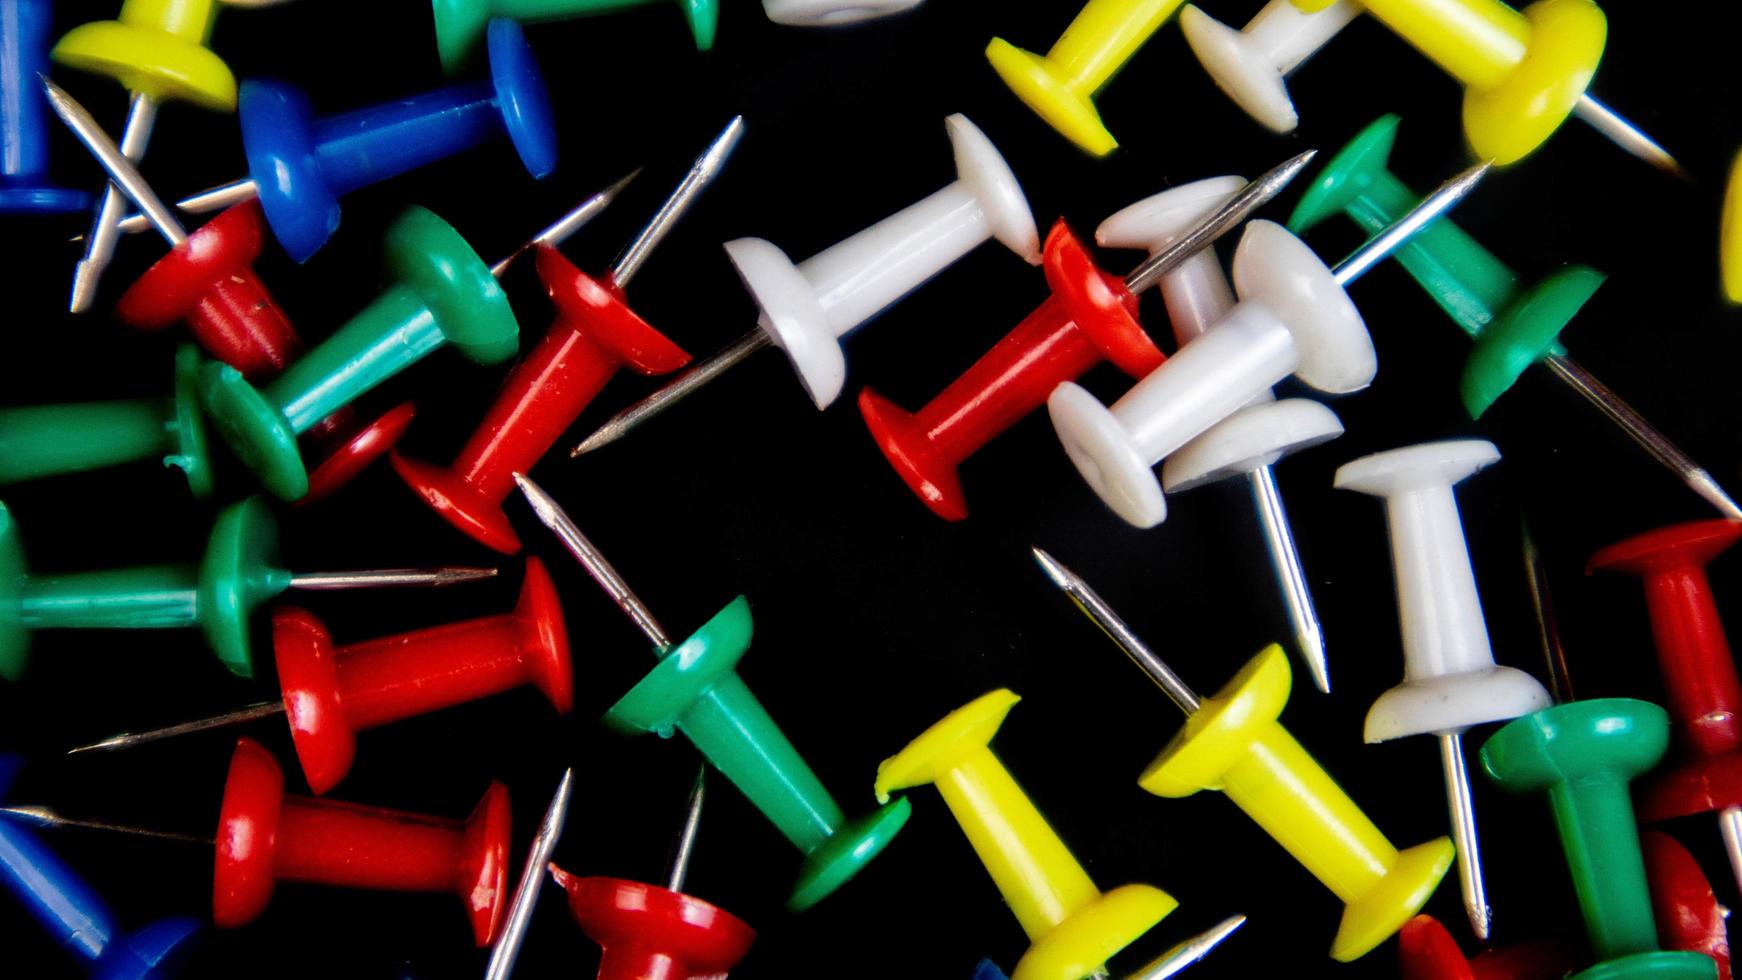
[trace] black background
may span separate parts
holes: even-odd
[[[693,629],[739,591],[754,602],[758,638],[742,674],[850,813],[868,809],[875,764],[950,709],[998,685],[1025,695],[995,747],[1101,886],[1153,882],[1181,899],[1179,910],[1113,965],[1126,970],[1235,911],[1252,921],[1194,975],[1393,975],[1391,946],[1343,968],[1324,957],[1341,910],[1334,898],[1222,798],[1161,801],[1133,779],[1179,725],[1178,713],[1037,573],[1025,550],[1039,542],[1084,574],[1189,681],[1207,693],[1286,627],[1247,500],[1235,484],[1173,496],[1166,524],[1141,534],[1104,511],[1072,471],[1043,416],[1028,419],[963,468],[974,517],[949,526],[918,505],[873,448],[851,399],[866,382],[917,408],[1043,297],[1040,275],[988,244],[851,340],[848,393],[826,413],[813,409],[779,355],[767,354],[625,442],[578,462],[554,453],[536,473],[676,633]],[[348,197],[341,233],[301,268],[271,249],[260,270],[308,338],[319,338],[376,294],[379,231],[408,202],[433,207],[492,259],[569,205],[640,164],[643,180],[564,250],[590,269],[606,265],[730,114],[744,113],[749,130],[730,168],[629,289],[640,311],[695,354],[710,352],[752,325],[754,311],[717,245],[762,235],[800,259],[936,189],[952,175],[942,116],[965,111],[997,142],[1022,180],[1042,230],[1061,212],[1085,235],[1110,211],[1167,186],[1219,173],[1255,174],[1307,146],[1332,151],[1381,111],[1405,114],[1393,169],[1421,189],[1465,166],[1455,85],[1378,24],[1361,18],[1290,83],[1304,124],[1286,139],[1252,124],[1212,87],[1171,24],[1160,30],[1098,101],[1123,150],[1103,161],[1081,155],[1003,90],[980,53],[994,32],[1035,51],[1051,45],[1077,4],[933,0],[911,15],[844,32],[776,28],[750,0],[726,0],[717,50],[700,56],[670,7],[529,29],[558,105],[564,155],[557,175],[535,186],[499,144]],[[1382,371],[1370,391],[1336,402],[1348,434],[1278,468],[1327,631],[1335,694],[1318,696],[1300,671],[1286,721],[1400,847],[1446,831],[1436,751],[1426,738],[1366,747],[1359,736],[1367,705],[1400,677],[1400,650],[1381,504],[1329,488],[1337,465],[1371,451],[1455,435],[1492,438],[1506,458],[1458,494],[1498,659],[1541,671],[1519,558],[1519,516],[1527,515],[1545,553],[1580,694],[1657,695],[1657,679],[1638,585],[1581,575],[1590,551],[1634,532],[1711,512],[1546,375],[1532,372],[1478,425],[1463,416],[1454,389],[1469,344],[1401,271],[1387,263],[1352,289],[1379,346]],[[1742,139],[1731,27],[1702,5],[1616,3],[1596,92],[1674,149],[1698,178],[1682,185],[1639,164],[1575,121],[1526,163],[1492,177],[1456,218],[1530,282],[1569,260],[1613,275],[1566,336],[1576,355],[1730,485],[1742,486],[1733,376],[1742,317],[1717,301],[1716,226],[1728,156]],[[650,663],[643,639],[514,500],[521,535],[559,578],[574,644],[578,706],[561,720],[529,689],[367,734],[337,798],[461,816],[495,777],[513,789],[517,864],[562,766],[576,766],[574,806],[556,859],[576,872],[658,879],[697,759],[684,742],[609,737],[593,721]],[[748,919],[762,935],[735,977],[965,977],[982,954],[1012,966],[1026,941],[933,790],[918,790],[910,827],[859,879],[801,918],[781,911],[798,855],[733,789],[716,779],[687,889]],[[79,814],[204,833],[213,821],[231,740],[204,736],[112,758],[58,757],[77,741],[211,713],[271,694],[215,666],[194,632],[41,634],[27,680],[0,691],[0,742],[35,756],[16,796]],[[0,400],[9,405],[164,393],[174,338],[121,328],[105,310],[162,247],[152,235],[126,241],[96,313],[76,320],[63,312],[78,222],[7,222]],[[388,976],[407,960],[423,978],[475,976],[482,968],[453,899],[286,886],[255,925],[208,937],[196,976]],[[239,76],[278,75],[307,85],[323,111],[347,109],[440,84],[426,3],[301,1],[277,10],[223,12],[213,42]],[[218,503],[194,503],[174,475],[145,465],[6,488],[36,571],[194,559]],[[495,560],[423,509],[384,466],[335,500],[284,515],[286,561],[298,570]],[[1509,798],[1478,784],[1498,942],[1581,933],[1543,801]],[[208,909],[211,858],[198,847],[69,832],[53,842],[112,898],[124,923]],[[416,395],[422,410],[404,446],[420,458],[450,459],[504,374],[441,351],[367,399]],[[507,608],[521,575],[515,558],[500,582],[441,594],[303,595],[341,642]],[[234,120],[175,105],[163,111],[145,171],[167,198],[237,176],[242,164]],[[520,960],[519,977],[589,976],[596,953],[548,887]],[[0,975],[78,976],[20,914],[3,913]],[[59,70],[56,78],[117,130],[125,98],[113,82]],[[1734,906],[1712,819],[1675,827]],[[528,268],[507,282],[530,343],[542,334],[550,310]],[[650,383],[619,378],[573,431],[576,439]],[[1454,874],[1428,907],[1467,942]],[[1309,240],[1333,259],[1358,243],[1347,222],[1330,222]],[[96,183],[94,171],[65,139],[55,165],[71,181]],[[1712,569],[1722,607],[1742,589],[1734,557]],[[62,29],[112,11],[113,4],[61,3]],[[1238,25],[1257,3],[1212,3],[1208,12]],[[1085,382],[1110,399],[1127,383],[1105,368]],[[270,723],[255,732],[288,761],[286,733]]]

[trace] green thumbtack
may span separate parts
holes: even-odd
[[[400,371],[450,342],[477,364],[495,364],[514,356],[518,347],[518,326],[506,297],[491,270],[451,226],[424,208],[412,207],[388,228],[385,245],[387,265],[396,283],[322,343],[259,389],[232,367],[214,362],[201,367],[200,396],[209,417],[239,456],[271,492],[285,500],[298,500],[308,492],[308,474],[297,443],[297,436]]]
[[[1604,274],[1588,266],[1570,263],[1528,289],[1502,262],[1443,216],[1417,233],[1394,253],[1409,273],[1475,343],[1461,379],[1461,399],[1471,418],[1479,418],[1532,364],[1539,364],[1596,408],[1651,456],[1729,518],[1742,519],[1742,510],[1711,475],[1590,372],[1569,357],[1559,342],[1560,333],[1603,283]],[[1411,210],[1422,199],[1386,168],[1400,118],[1388,114],[1373,122],[1339,152],[1304,194],[1287,225],[1299,235],[1340,211],[1371,235]]]
[[[173,392],[170,398],[33,406],[0,409],[0,486],[65,473],[88,471],[161,456],[165,466],[182,470],[195,497],[209,497],[214,485],[207,438],[197,398],[198,352],[189,344],[177,349]]]
[[[228,507],[216,516],[201,563],[159,565],[35,577],[28,572],[15,520],[0,503],[0,679],[17,680],[23,672],[33,629],[142,629],[199,627],[221,663],[237,676],[254,676],[250,642],[250,620],[255,608],[290,588],[323,589],[387,586],[440,586],[494,576],[495,569],[443,568],[423,570],[400,569],[296,575],[279,567],[277,525],[262,499],[254,497]]]
[[[492,18],[506,18],[523,24],[556,21],[617,12],[651,4],[660,0],[433,0],[432,5],[439,54],[444,72],[451,75],[462,69],[482,47],[486,27]],[[689,26],[698,50],[708,51],[713,45],[717,28],[719,0],[675,0]]]
[[[622,578],[549,495],[522,474],[515,478],[541,522],[547,525],[653,643],[660,663],[606,713],[604,724],[623,733],[656,732],[665,738],[680,730],[806,857],[787,905],[793,911],[805,910],[837,890],[878,856],[908,821],[912,805],[903,797],[851,821],[734,669],[750,645],[752,622],[748,602],[740,595],[688,638],[676,644]]]

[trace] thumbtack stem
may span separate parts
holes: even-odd
[[[98,751],[114,751],[128,749],[152,742],[212,730],[236,726],[285,713],[285,707],[281,701],[267,701],[252,704],[223,715],[175,725],[140,733],[123,733],[101,741],[68,750],[67,755]]]

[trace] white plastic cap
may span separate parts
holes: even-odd
[[[787,355],[796,373],[817,406],[823,409],[838,397],[844,385],[846,369],[844,351],[810,282],[782,250],[762,238],[744,238],[725,243],[724,248],[745,286],[763,311],[759,325]]]
[[[853,24],[906,12],[920,5],[924,0],[763,0],[764,11],[771,22],[789,26],[839,26]]]
[[[952,146],[959,180],[981,205],[993,236],[1031,265],[1039,265],[1042,259],[1038,229],[1020,184],[1003,157],[985,134],[964,115],[957,113],[946,117],[946,127]]]
[[[1271,465],[1289,453],[1319,445],[1340,436],[1345,429],[1332,409],[1308,399],[1295,398],[1252,405],[1239,411],[1168,457],[1162,468],[1162,486],[1168,493],[1185,490]]]
[[[1308,385],[1329,393],[1350,393],[1368,387],[1377,373],[1377,354],[1362,317],[1331,271],[1307,245],[1281,225],[1263,219],[1249,222],[1234,257],[1233,278],[1240,298],[1257,300],[1275,312],[1292,333],[1301,359],[1295,375]]]
[[[1180,13],[1180,28],[1196,57],[1218,87],[1247,114],[1274,133],[1289,133],[1298,126],[1298,117],[1288,93],[1285,78],[1269,52],[1254,42],[1248,34],[1235,30],[1207,15],[1194,5],[1187,5]]]
[[[1096,229],[1096,242],[1104,247],[1145,249],[1151,252],[1161,251],[1181,235],[1190,230],[1244,187],[1248,181],[1238,176],[1222,176],[1199,180],[1166,190],[1133,203],[1110,216]]]
[[[1127,522],[1141,528],[1153,527],[1166,519],[1166,504],[1160,483],[1128,433],[1110,411],[1090,393],[1072,381],[1059,385],[1048,399],[1048,411],[1057,436],[1079,473],[1106,505]]]
[[[1514,719],[1552,705],[1552,697],[1542,684],[1528,673],[1511,667],[1495,666],[1485,670],[1427,678],[1407,680],[1381,695],[1370,708],[1364,724],[1364,742],[1373,743],[1414,735],[1458,732],[1482,724]]]

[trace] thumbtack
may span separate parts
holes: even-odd
[[[565,826],[572,791],[573,767],[564,771],[532,843],[504,924],[495,939],[483,980],[506,980],[511,974],[544,882],[543,868],[548,864]]]
[[[121,465],[158,457],[164,467],[180,470],[195,497],[209,497],[213,488],[212,462],[197,393],[199,356],[192,346],[182,345],[176,352],[172,394],[167,398],[0,408],[0,485]]]
[[[734,118],[696,161],[688,174],[603,280],[591,278],[548,246],[538,249],[536,265],[558,314],[539,343],[515,365],[486,415],[450,467],[437,467],[393,454],[394,470],[437,514],[474,539],[505,554],[518,551],[521,545],[501,506],[514,487],[512,473],[529,471],[569,428],[603,387],[624,366],[648,376],[673,371],[688,363],[691,357],[630,309],[623,292],[649,255],[725,165],[743,132],[742,116]]]
[[[7,16],[0,24],[0,87],[17,96],[0,101],[0,143],[7,151],[0,155],[0,214],[62,214],[84,210],[91,202],[88,193],[58,186],[49,181],[50,133],[42,99],[31,96],[35,78],[48,71],[48,48],[53,19],[53,0],[7,0]]]
[[[432,0],[436,39],[443,69],[450,75],[462,68],[474,56],[492,21],[499,18],[509,18],[520,23],[542,23],[610,13],[652,4],[661,0]],[[712,47],[717,29],[719,0],[675,0],[692,33],[697,49],[705,51]]]
[[[1125,885],[1103,895],[989,745],[1019,696],[1001,688],[953,711],[879,766],[874,788],[879,801],[888,802],[891,791],[934,784],[1032,943],[1018,962],[1011,980],[1078,980],[1104,970],[1103,963],[1148,932],[1177,907],[1177,900],[1162,890],[1143,884]]]
[[[1738,153],[1732,162],[1721,213],[1720,236],[1720,269],[1723,294],[1731,304],[1742,304],[1742,153]]]
[[[278,567],[278,530],[270,512],[260,498],[251,498],[225,508],[215,519],[200,564],[168,564],[44,576],[27,574],[22,543],[9,513],[0,503],[0,567],[6,570],[0,582],[0,677],[15,681],[23,673],[32,631],[43,629],[88,628],[113,629],[200,628],[219,661],[235,675],[253,677],[254,667],[250,638],[252,614],[262,604],[289,589],[327,590],[390,587],[442,587],[496,576],[496,569],[455,567],[296,574]]]
[[[1293,158],[1234,193],[1165,250],[1169,268],[1160,272],[1147,262],[1124,280],[1103,271],[1062,219],[1047,235],[1042,264],[1052,294],[964,373],[919,411],[910,414],[871,388],[861,391],[858,405],[875,442],[904,481],[933,512],[948,520],[965,520],[968,510],[957,469],[962,462],[1039,406],[1059,383],[1076,379],[1105,360],[1140,378],[1164,360],[1137,320],[1137,293],[1130,285],[1164,282],[1197,262],[1193,257],[1286,187],[1311,158],[1311,150]]]
[[[1223,792],[1346,905],[1330,956],[1345,963],[1369,953],[1404,925],[1430,898],[1454,860],[1453,844],[1444,836],[1399,852],[1278,719],[1290,692],[1291,676],[1285,655],[1274,643],[1251,660],[1214,696],[1204,700],[1185,684],[1083,579],[1040,548],[1031,550],[1046,575],[1187,714],[1187,724],[1140,776],[1139,785],[1158,796],[1180,798],[1211,788]]]
[[[61,38],[50,54],[54,61],[82,70],[111,76],[132,92],[119,150],[133,163],[145,155],[161,101],[179,99],[212,111],[230,112],[236,108],[236,82],[229,68],[207,47],[218,7],[216,0],[124,0],[117,20],[85,23]],[[76,268],[69,309],[76,314],[87,311],[93,302],[101,275],[111,260],[119,235],[116,226],[126,208],[122,192],[111,183],[107,187],[86,238],[85,255]]]
[[[1170,493],[1238,475],[1247,477],[1274,570],[1283,593],[1297,645],[1317,689],[1329,693],[1329,683],[1322,629],[1272,466],[1285,455],[1329,441],[1343,433],[1342,424],[1332,410],[1306,398],[1276,400],[1272,392],[1265,392],[1179,449],[1163,465],[1162,486]],[[1164,249],[1191,223],[1191,213],[1220,199],[1238,183],[1238,178],[1223,178],[1186,185],[1134,204],[1106,220],[1097,232],[1097,242],[1113,247],[1147,247],[1152,253]],[[1161,290],[1179,347],[1186,346],[1222,319],[1235,305],[1233,289],[1212,249],[1204,250],[1162,281]]]
[[[747,599],[737,597],[688,638],[677,644],[616,570],[549,495],[523,474],[514,476],[541,523],[550,528],[616,604],[652,642],[659,664],[611,707],[602,720],[606,726],[620,733],[683,733],[715,768],[728,777],[805,857],[798,880],[786,903],[789,909],[803,912],[842,886],[882,852],[908,820],[912,807],[904,799],[850,820],[734,669],[749,647],[753,624]]]
[[[1541,792],[1548,796],[1596,964],[1572,976],[1578,980],[1602,980],[1615,977],[1716,978],[1715,962],[1699,952],[1663,951],[1659,946],[1628,782],[1656,766],[1668,748],[1668,715],[1657,705],[1627,697],[1565,701],[1513,720],[1489,737],[1480,752],[1481,765],[1493,782],[1513,793]],[[1551,671],[1564,662],[1552,619],[1538,618]],[[1527,577],[1536,596],[1533,604],[1539,616],[1550,607],[1546,576],[1533,573]],[[1537,563],[1528,534],[1524,537],[1527,567]],[[1561,677],[1555,688],[1571,691],[1571,682]]]
[[[603,948],[597,980],[642,980],[657,977],[723,977],[743,958],[757,935],[747,923],[710,903],[680,891],[701,812],[706,770],[704,765],[692,791],[667,887],[608,877],[580,877],[550,864],[551,877],[568,892],[571,913],[583,931]]]
[[[1308,13],[1290,0],[1270,0],[1242,30],[1235,32],[1190,3],[1180,11],[1180,29],[1195,55],[1217,86],[1256,121],[1276,133],[1293,132],[1299,119],[1287,92],[1285,80],[1362,11],[1354,0],[1338,0]]]
[[[782,25],[806,27],[843,26],[900,14],[918,7],[925,0],[761,0],[766,15],[771,22]]]
[[[1605,547],[1590,558],[1588,571],[1620,571],[1641,577],[1670,714],[1676,725],[1684,760],[1654,775],[1637,795],[1641,819],[1651,823],[1716,810],[1733,874],[1742,884],[1742,718],[1742,685],[1705,567],[1742,537],[1742,522],[1715,520],[1671,525]]]
[[[323,794],[343,780],[354,758],[357,732],[476,700],[527,684],[535,684],[557,711],[566,715],[572,704],[572,680],[567,635],[558,597],[542,562],[529,558],[518,603],[512,612],[445,624],[335,647],[324,624],[308,611],[289,607],[275,610],[272,620],[273,646],[281,693],[281,700],[253,704],[226,715],[135,734],[123,734],[70,750],[74,753],[122,750],[169,738],[247,723],[278,715],[285,716],[306,781],[316,794]]]
[[[1089,0],[1043,58],[996,37],[986,48],[986,58],[1008,87],[1034,112],[1073,143],[1098,157],[1108,154],[1119,145],[1103,123],[1092,100],[1178,8],[1183,0]]]
[[[167,917],[123,936],[116,917],[100,894],[74,869],[17,820],[0,818],[0,884],[17,899],[27,913],[68,952],[88,964],[90,975],[107,980],[165,980],[180,973],[196,945],[201,927],[197,920],[183,916]],[[0,755],[0,800],[5,797],[24,761],[16,755]]]
[[[1467,958],[1446,928],[1431,916],[1424,914],[1411,919],[1398,933],[1401,980],[1558,980],[1574,970],[1577,966],[1569,950],[1559,942],[1537,941],[1486,950],[1475,957]]]
[[[1376,355],[1364,322],[1343,288],[1424,225],[1462,199],[1487,172],[1485,163],[1464,172],[1333,270],[1281,226],[1262,220],[1249,224],[1234,259],[1234,279],[1242,299],[1211,327],[1159,366],[1109,408],[1073,381],[1061,384],[1047,400],[1055,432],[1083,478],[1109,508],[1135,527],[1152,527],[1166,518],[1165,497],[1152,467],[1292,374],[1315,389],[1335,393],[1355,392],[1369,385],[1377,369]]]
[[[1235,915],[1224,920],[1208,930],[1175,946],[1142,968],[1128,975],[1124,980],[1167,980],[1204,958],[1245,923],[1245,915]],[[977,965],[973,980],[1008,980],[1007,976],[990,959],[983,959]]]
[[[1481,724],[1517,718],[1553,704],[1549,692],[1529,673],[1495,664],[1453,489],[1456,484],[1501,458],[1494,444],[1480,440],[1426,443],[1366,456],[1343,465],[1336,473],[1334,486],[1380,497],[1385,501],[1405,662],[1404,680],[1375,700],[1366,717],[1364,737],[1369,744],[1422,733],[1438,736],[1466,911],[1477,939],[1488,940],[1491,916],[1483,880],[1478,832],[1462,743],[1462,732]]]
[[[1031,265],[1040,265],[1039,236],[1019,183],[992,142],[962,114],[945,118],[959,177],[944,188],[796,265],[777,247],[763,239],[747,238],[725,243],[725,250],[762,312],[756,329],[704,362],[695,365],[646,398],[615,415],[574,449],[571,456],[590,452],[616,440],[771,343],[782,348],[817,407],[825,408],[839,396],[847,370],[841,339],[989,239],[996,238]]]
[[[1717,966],[1719,980],[1730,980],[1732,970],[1727,931],[1728,910],[1719,904],[1710,883],[1692,854],[1674,838],[1662,831],[1641,831],[1640,840],[1660,943],[1667,949],[1696,951],[1710,957]]]
[[[248,80],[239,89],[238,114],[250,177],[199,192],[176,206],[186,214],[215,210],[257,197],[278,241],[295,261],[304,262],[324,245],[339,225],[341,196],[458,154],[500,136],[508,137],[529,174],[540,180],[555,170],[557,142],[548,94],[535,57],[517,23],[495,19],[488,27],[489,80],[455,85],[334,116],[315,118],[309,97],[297,86],[274,80]],[[141,214],[122,219],[119,230],[132,233],[149,227],[149,215]]]
[[[1655,141],[1587,92],[1605,47],[1607,18],[1591,0],[1539,0],[1519,12],[1499,0],[1454,0],[1446,3],[1398,0],[1331,5],[1324,0],[1295,0],[1294,7],[1311,12],[1305,18],[1273,14],[1254,34],[1298,34],[1291,42],[1296,66],[1350,21],[1352,13],[1364,8],[1466,87],[1462,118],[1466,137],[1476,156],[1506,167],[1535,151],[1571,114],[1579,117],[1626,152],[1665,172],[1688,180],[1688,172]],[[1279,106],[1292,112],[1282,78],[1292,66],[1264,64],[1258,52],[1230,37],[1226,28],[1200,15],[1193,18],[1199,41],[1194,48],[1225,90],[1244,90],[1234,98],[1249,110],[1259,92],[1274,116]]]
[[[1398,260],[1446,313],[1476,344],[1462,376],[1461,395],[1471,418],[1478,418],[1533,364],[1541,363],[1559,380],[1588,401],[1654,459],[1676,474],[1693,490],[1728,516],[1742,518],[1742,508],[1718,485],[1714,478],[1586,369],[1569,358],[1557,337],[1602,283],[1605,275],[1585,265],[1566,265],[1534,287],[1523,288],[1513,272],[1449,220],[1439,220],[1398,251]],[[1408,211],[1417,196],[1385,167],[1400,119],[1393,114],[1378,118],[1343,148],[1303,196],[1288,223],[1300,235],[1340,210],[1370,234]]]

